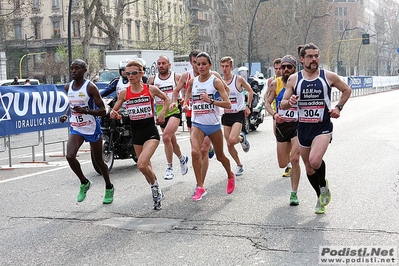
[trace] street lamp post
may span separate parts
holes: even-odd
[[[253,27],[257,12],[261,2],[265,2],[269,0],[259,0],[257,4],[256,9],[255,9],[251,24],[249,32],[248,45],[248,59],[247,57],[248,64],[248,68],[249,72],[248,74],[250,77],[251,73],[251,66],[252,62],[251,62],[252,40],[252,33]]]
[[[353,28],[347,28],[347,27],[349,23],[348,23],[345,28],[341,35],[340,41],[341,41],[342,41],[344,36],[345,32],[358,29],[359,27],[357,26]],[[340,42],[339,42],[338,46],[337,55],[337,73],[340,74],[339,63],[339,58],[341,42]]]
[[[28,51],[28,45],[27,41],[30,39],[35,38],[35,36],[33,36],[27,37],[27,34],[25,34],[25,57],[27,56],[29,52]],[[26,67],[26,75],[28,76],[26,76],[28,79],[29,75],[28,70],[29,72],[28,65],[28,60],[27,58],[25,63]],[[22,76],[19,77],[22,78]]]

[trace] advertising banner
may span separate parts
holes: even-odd
[[[64,85],[33,85],[29,86],[0,86],[0,137],[10,135],[58,128],[69,127],[69,122],[61,123],[58,118],[66,112],[69,103],[67,95],[64,90]]]
[[[348,76],[348,85],[352,88],[350,89],[368,88],[372,88],[373,86],[373,77],[371,76]]]

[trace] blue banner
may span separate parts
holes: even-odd
[[[368,88],[372,88],[373,86],[373,77],[371,76],[348,76],[348,84],[351,89]]]
[[[64,85],[32,85],[28,86],[0,86],[0,137],[15,134],[39,131],[43,130],[68,127],[69,123],[61,123],[58,118],[65,113],[68,107],[69,103],[67,95],[64,89]]]

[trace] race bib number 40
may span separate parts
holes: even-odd
[[[299,122],[308,123],[317,123],[322,121],[324,115],[325,105],[325,104],[323,100],[299,100],[298,103]]]

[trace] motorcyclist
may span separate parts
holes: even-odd
[[[129,85],[129,81],[125,73],[125,69],[126,65],[130,60],[131,59],[123,59],[119,64],[119,71],[120,77],[116,77],[112,80],[111,81],[101,94],[101,97],[106,97],[110,95],[112,96],[110,97],[114,97],[119,94],[120,91],[127,88]]]

